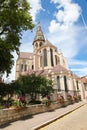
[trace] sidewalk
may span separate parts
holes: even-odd
[[[20,130],[18,129],[23,130],[37,130],[43,126],[45,126],[45,125],[50,123],[62,117],[75,110],[86,104],[87,104],[87,101],[83,100],[85,101],[82,101],[78,103],[76,103],[72,105],[70,105],[66,107],[54,110],[54,111],[42,113],[35,115],[32,116],[21,120],[16,121],[11,123],[6,126],[4,126],[1,128],[0,129],[1,130]]]
[[[63,117],[64,116],[72,112],[81,107],[87,103],[86,101],[81,101],[83,102],[76,103],[72,105],[66,106],[68,107],[58,109],[53,112],[52,115],[54,115],[52,119],[50,114],[52,113],[48,114],[50,115],[48,115],[50,119],[48,121],[44,122],[41,124],[40,124],[32,129],[33,130],[37,130],[44,126],[49,124],[50,123],[51,123],[56,120]],[[44,114],[44,116],[45,116],[45,115]]]

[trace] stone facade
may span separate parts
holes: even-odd
[[[45,40],[40,24],[38,24],[37,31],[36,30],[36,35],[33,42],[33,51],[32,53],[26,52],[20,52],[16,63],[16,78],[17,80],[20,75],[26,75],[34,73],[37,75],[45,76],[46,77],[53,80],[54,84],[55,94],[55,99],[56,99],[58,95],[63,95],[66,100],[67,95],[69,94],[73,96],[78,96],[80,94],[83,99],[84,97],[84,86],[80,78],[71,71],[69,69],[68,60],[67,58],[63,56],[63,53],[58,51],[57,47],[52,44],[52,43],[47,40]]]

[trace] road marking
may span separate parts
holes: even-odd
[[[48,128],[50,124],[51,125],[54,125],[58,122],[65,118],[65,117],[69,117],[71,115],[76,112],[77,109],[76,109],[72,111],[66,115],[63,116],[58,119],[57,119],[50,123],[46,125],[39,129],[37,130],[45,130],[45,128]],[[81,107],[77,108],[80,109],[80,108]],[[81,106],[82,107],[85,105]]]

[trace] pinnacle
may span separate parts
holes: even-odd
[[[40,22],[38,22],[38,25],[35,38],[34,39],[33,43],[38,40],[43,41],[45,41],[45,39],[40,25]]]

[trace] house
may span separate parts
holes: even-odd
[[[81,79],[84,85],[85,92],[85,96],[87,99],[87,76],[83,76],[82,78],[81,76]]]
[[[66,100],[68,94],[73,95],[71,96],[76,96],[81,95],[82,98],[84,98],[84,91],[83,87],[84,87],[83,83],[80,78],[80,77],[75,74],[70,70],[69,71],[68,59],[65,57],[61,51],[60,53],[56,46],[52,44],[49,40],[46,40],[44,36],[39,22],[37,29],[35,37],[33,41],[33,51],[32,53],[28,52],[20,52],[16,63],[16,78],[17,80],[20,75],[26,75],[34,73],[37,75],[45,76],[46,77],[53,80],[55,92],[54,93],[55,100],[57,97],[57,95],[63,95]]]

